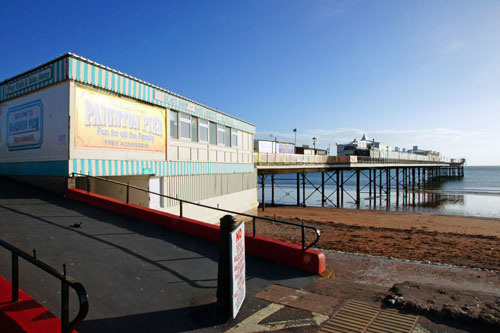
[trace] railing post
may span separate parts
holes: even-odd
[[[19,273],[18,256],[15,252],[11,252],[12,260],[11,274],[12,284],[12,300],[13,302],[17,302],[19,298]]]
[[[254,215],[252,219],[253,229],[253,237],[256,237],[256,218]]]
[[[126,192],[126,202],[128,205],[129,201],[129,181],[127,181]]]
[[[66,278],[62,279],[61,280],[61,332],[66,332],[69,321],[69,291],[68,284],[66,280]]]
[[[301,227],[302,231],[301,229],[302,235],[302,250],[306,249],[305,248],[305,232],[304,221],[302,218],[302,225]]]
[[[184,217],[183,216],[183,202],[181,199],[180,204],[180,218]]]

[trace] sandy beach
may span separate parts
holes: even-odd
[[[460,266],[477,267],[500,270],[500,219],[413,213],[373,211],[362,210],[307,207],[280,206],[282,207],[266,207],[265,212],[259,211],[259,215],[290,221],[301,222],[317,227],[321,232],[321,240],[315,247],[322,249],[364,253],[372,255],[446,263]],[[257,234],[272,237],[299,244],[301,239],[300,229],[258,221],[256,226]],[[250,222],[246,229],[251,231],[252,227]],[[308,234],[307,240],[313,239],[312,234]]]

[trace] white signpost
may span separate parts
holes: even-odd
[[[244,223],[241,223],[236,229],[231,232],[231,247],[230,245],[231,253],[231,284],[232,306],[232,311],[233,319],[235,318],[241,307],[245,298],[246,292],[245,259],[245,240]]]

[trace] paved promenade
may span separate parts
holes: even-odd
[[[247,255],[247,298],[236,320],[222,321],[215,315],[217,264],[218,249],[216,244],[76,202],[2,178],[0,178],[0,238],[29,253],[36,249],[38,258],[62,271],[62,264],[66,262],[68,275],[82,282],[88,292],[90,308],[88,316],[79,328],[80,332],[106,332],[167,331],[172,332],[195,331],[226,331],[266,306],[270,303],[252,296],[274,284],[299,289],[316,280],[316,276]],[[20,260],[20,288],[54,313],[59,316],[60,288],[59,283],[49,275]],[[10,253],[0,247],[0,275],[10,280]],[[72,306],[70,317],[77,311],[76,306]],[[70,292],[72,302],[77,297]],[[81,222],[81,228],[73,227]]]

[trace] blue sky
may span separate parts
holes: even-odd
[[[292,128],[297,128],[298,144],[312,144],[312,137],[318,137],[317,147],[335,149],[335,144],[358,138],[365,132],[370,138],[399,147],[419,146],[440,151],[445,156],[467,158],[470,165],[500,164],[500,1],[494,1],[246,1],[184,1],[82,1],[3,1],[0,5],[1,52],[0,81],[15,75],[69,51],[162,87],[255,124],[258,138],[268,138],[272,135],[283,141],[294,141]]]

